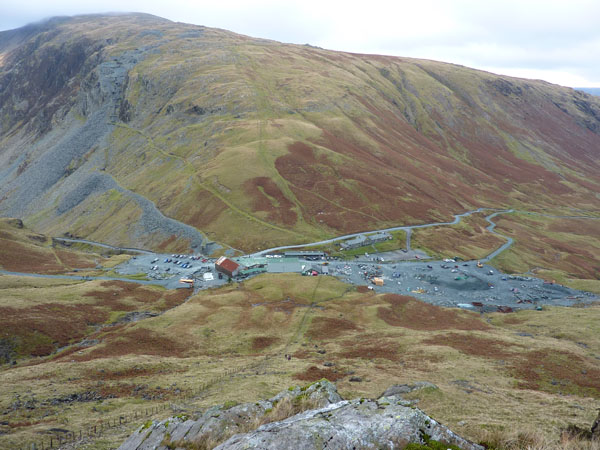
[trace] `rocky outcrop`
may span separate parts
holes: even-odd
[[[231,449],[317,449],[326,448],[401,449],[412,443],[426,444],[435,440],[451,449],[480,450],[484,448],[459,436],[401,398],[399,392],[407,389],[395,389],[395,393],[384,395],[377,399],[366,399],[342,400],[333,383],[323,380],[304,388],[291,388],[268,400],[229,407],[227,404],[209,408],[194,421],[182,416],[159,422],[149,422],[136,431],[120,446],[118,450],[137,450],[185,448],[195,445],[202,448]],[[287,410],[291,413],[290,417],[282,417]],[[298,408],[306,410],[298,412]]]

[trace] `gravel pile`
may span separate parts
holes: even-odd
[[[122,90],[128,72],[144,55],[144,51],[139,49],[125,52],[114,60],[101,63],[82,84],[97,77],[97,82],[88,90],[78,95],[76,105],[85,112],[93,106],[93,110],[86,118],[85,122],[81,122],[73,113],[68,114],[63,122],[57,126],[32,145],[28,153],[36,156],[32,158],[32,162],[18,173],[19,169],[13,165],[13,173],[3,175],[6,181],[0,185],[0,214],[16,217],[23,217],[44,210],[56,200],[56,193],[52,192],[57,188],[57,184],[64,184],[62,194],[76,190],[81,184],[81,176],[88,177],[90,173],[82,173],[70,180],[70,175],[78,161],[91,151],[106,146],[106,141],[115,128],[113,124],[116,112],[120,106]],[[75,201],[79,194],[73,193],[68,202],[62,204],[63,209],[69,203],[80,203]]]

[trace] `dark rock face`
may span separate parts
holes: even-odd
[[[437,422],[396,395],[383,396],[376,400],[357,399],[350,401],[341,400],[334,385],[324,379],[303,390],[299,388],[283,391],[271,400],[235,406],[226,410],[223,406],[209,408],[196,420],[176,418],[143,426],[122,444],[119,450],[131,450],[181,448],[200,443],[220,449],[295,449],[348,448],[381,449],[403,448],[410,443],[424,443],[429,439],[466,450],[483,450],[481,446],[471,443]],[[264,424],[253,429],[252,424],[259,424],[268,411],[284,399],[293,400],[299,398],[310,398],[322,406],[301,412],[285,419]],[[233,433],[237,433],[227,439]]]
[[[7,338],[2,338],[0,341],[0,365],[11,362],[16,354],[16,347],[15,343],[13,339]]]
[[[74,43],[64,43],[59,46],[44,45],[57,31],[51,31],[37,36],[37,38],[20,47],[10,54],[5,65],[9,70],[0,71],[0,111],[3,118],[0,128],[1,132],[7,132],[20,122],[26,123],[30,121],[28,126],[35,128],[35,132],[41,134],[51,129],[51,120],[60,108],[69,107],[73,102],[82,79],[92,71],[99,62],[101,57],[102,44],[82,37]]]
[[[504,79],[499,78],[490,82],[491,86],[502,95],[507,96],[513,95],[518,96],[522,95],[523,91],[520,87]]]
[[[121,104],[119,110],[119,119],[122,121],[126,123],[130,122],[132,117],[132,109],[131,105],[127,99],[126,99],[121,102]]]
[[[600,109],[594,104],[590,100],[591,96],[587,95],[588,99],[584,98],[575,99],[573,102],[578,109],[586,115],[586,119],[580,124],[587,128],[591,131],[595,133],[600,133]]]

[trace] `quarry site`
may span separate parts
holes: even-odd
[[[289,250],[294,246],[276,248],[238,257],[211,258],[203,255],[163,254],[148,253],[135,256],[115,269],[120,273],[126,275],[145,273],[147,277],[171,288],[209,289],[263,273],[300,273],[307,276],[330,275],[350,284],[371,290],[408,295],[439,306],[464,308],[480,311],[511,312],[516,309],[541,309],[543,305],[560,306],[573,306],[598,301],[599,297],[592,293],[580,291],[532,276],[508,274],[480,261],[488,261],[509,248],[513,243],[512,239],[504,237],[507,241],[480,260],[468,261],[458,257],[435,261],[422,251],[411,250],[410,233],[407,233],[406,247],[395,251],[377,252],[372,244],[392,239],[389,231],[448,226],[456,224],[464,217],[472,213],[486,211],[481,209],[457,215],[453,222],[428,224],[411,227],[399,227],[389,230],[358,234],[305,245],[295,250]],[[365,251],[346,258],[333,257],[322,251],[301,250],[305,248],[339,241],[341,250],[356,249]],[[489,232],[494,233],[495,224],[490,220],[500,212],[494,212],[486,217]]]
[[[488,72],[496,53],[483,45],[488,65],[482,68],[418,57],[363,53],[360,46],[337,51],[315,42],[284,42],[142,13],[111,13],[53,17],[0,32],[0,450],[240,450],[244,449],[467,450],[600,450],[600,100],[596,90]],[[532,50],[543,54],[544,65],[557,56],[592,61],[589,45],[574,51],[523,45],[543,37],[543,44],[558,46],[562,22],[579,15],[572,28],[577,37],[598,35],[597,6],[569,4],[555,22],[545,20],[554,4],[537,8],[531,24],[524,20],[529,5],[472,4],[467,14],[479,21],[458,31],[461,36],[490,30],[478,22],[493,18],[503,28],[493,36],[511,35],[512,46],[503,54],[537,62]],[[434,40],[454,18],[425,3],[410,3],[428,10],[423,22],[388,2],[376,18],[390,20],[386,43],[408,30],[402,48]],[[267,25],[288,2],[244,8],[222,15]],[[308,6],[314,29],[324,29],[355,6],[350,3],[331,9],[327,3]],[[369,41],[366,25],[374,5],[364,4],[343,41]],[[527,39],[511,34],[518,26],[527,26]],[[297,32],[281,17],[277,30]],[[187,2],[209,19],[210,8]],[[4,16],[26,3],[2,9]],[[285,16],[296,20],[300,9]]]
[[[128,275],[146,273],[149,279],[172,289],[180,288],[207,289],[219,287],[233,281],[242,281],[248,276],[253,276],[263,273],[302,273],[308,276],[333,276],[347,283],[376,291],[409,295],[439,306],[464,308],[477,310],[509,312],[515,309],[531,309],[545,305],[558,306],[572,306],[598,301],[599,297],[592,293],[580,291],[530,276],[506,274],[499,272],[495,267],[485,264],[478,266],[477,261],[433,261],[423,256],[406,262],[406,255],[400,251],[371,254],[345,261],[335,261],[317,252],[303,257],[278,254],[255,257],[250,256],[230,259],[243,267],[251,267],[249,274],[231,275],[220,271],[215,265],[218,259],[201,256],[192,260],[192,255],[153,254],[136,256],[116,268],[119,274]],[[186,261],[189,267],[181,267]]]

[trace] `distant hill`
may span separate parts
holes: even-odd
[[[523,208],[531,211],[546,208],[597,208],[600,182],[600,99],[583,92],[539,81],[510,78],[455,65],[426,60],[338,52],[247,37],[222,30],[178,23],[145,14],[64,17],[24,28],[0,33],[0,215],[22,218],[34,230],[53,235],[68,233],[114,244],[174,251],[203,245],[210,239],[244,250],[311,241],[330,236],[394,225],[449,219],[452,214],[482,206]]]
[[[579,88],[574,88],[580,91],[583,91],[596,96],[600,96],[600,88],[587,88],[577,87]]]

